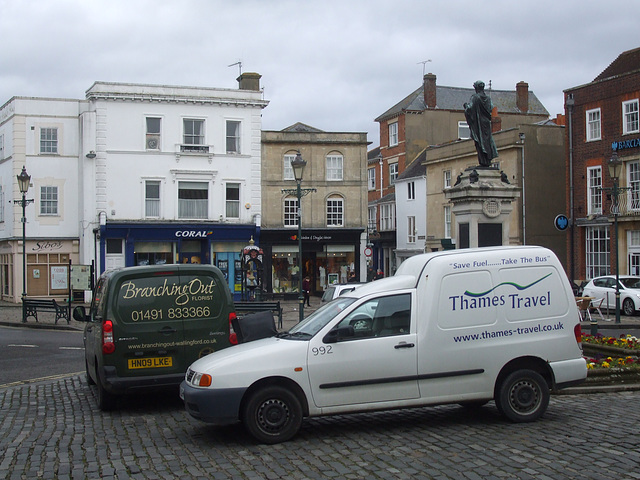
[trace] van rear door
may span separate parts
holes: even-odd
[[[134,272],[124,272],[115,278],[111,317],[115,319],[113,328],[116,351],[112,354],[105,357],[105,364],[114,362],[119,376],[125,377],[178,374],[187,371],[184,358],[183,313],[182,305],[176,304],[182,290],[179,271],[173,267],[166,270],[154,270],[141,269]]]

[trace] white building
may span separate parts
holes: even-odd
[[[396,235],[395,266],[399,266],[405,259],[417,254],[424,253],[427,228],[427,211],[425,199],[427,195],[426,166],[424,164],[425,150],[395,179]]]
[[[226,89],[95,82],[86,93],[86,100],[12,99],[0,109],[0,136],[3,140],[0,162],[0,184],[6,200],[18,199],[16,177],[24,165],[32,178],[28,196],[36,201],[27,208],[27,295],[32,296],[56,295],[63,291],[52,288],[52,266],[95,264],[97,272],[120,266],[166,263],[214,263],[227,272],[231,291],[240,289],[241,272],[237,267],[242,249],[252,237],[259,238],[261,202],[261,112],[269,103],[262,98],[258,73],[244,73],[238,79],[240,89]],[[11,204],[0,226],[0,261],[3,298],[18,300],[22,289],[21,206]]]

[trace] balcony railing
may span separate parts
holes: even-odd
[[[189,153],[210,154],[210,145],[194,144],[180,144],[180,153]]]

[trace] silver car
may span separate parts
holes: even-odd
[[[602,303],[601,308],[615,309],[615,290],[616,280],[615,275],[608,275],[595,278],[589,281],[584,287],[582,296],[587,297],[592,297],[595,299],[593,303],[597,303],[600,299],[604,299]],[[640,309],[640,277],[624,275],[619,275],[620,302],[622,314],[630,316]]]
[[[328,286],[323,295],[321,299],[322,302],[327,302],[332,300],[345,293],[352,291],[363,283],[349,283],[347,284],[332,284]]]

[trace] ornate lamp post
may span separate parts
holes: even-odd
[[[22,224],[23,263],[23,278],[22,301],[22,322],[26,323],[26,311],[24,302],[26,295],[26,206],[34,201],[33,199],[26,199],[26,195],[29,188],[31,178],[27,173],[26,168],[24,165],[21,173],[17,177],[18,185],[22,198],[19,200],[14,201],[14,203],[19,203],[22,207],[22,216],[21,220]]]
[[[317,191],[315,188],[305,189],[300,188],[303,177],[304,169],[306,166],[307,162],[303,160],[299,150],[291,164],[294,174],[294,176],[297,186],[295,190],[291,189],[282,189],[282,192],[286,194],[295,194],[297,198],[297,203],[298,207],[297,212],[298,236],[298,256],[299,282],[298,286],[299,292],[298,301],[299,299],[299,321],[304,320],[304,296],[302,290],[303,273],[302,262],[302,239],[301,235],[302,231],[301,226],[301,198],[309,193]]]
[[[613,182],[611,211],[614,217],[615,253],[615,275],[616,279],[615,292],[615,323],[620,323],[620,300],[619,277],[619,261],[618,238],[619,194],[621,190],[618,183],[622,167],[622,163],[615,150],[608,162],[609,173]]]

